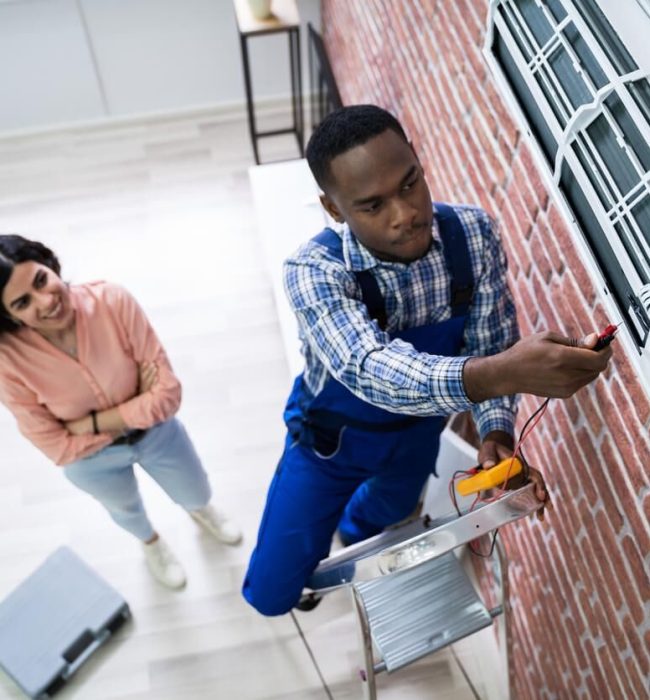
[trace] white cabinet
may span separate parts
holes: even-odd
[[[88,119],[105,115],[102,100],[82,22],[74,0],[25,0],[0,5],[0,130],[21,128],[44,124]]]
[[[234,9],[230,0],[0,0],[0,132],[105,118],[209,106],[244,105],[244,88]],[[287,95],[288,75],[286,48],[280,37],[271,36],[257,42],[251,57],[255,64],[254,87],[257,99]],[[303,27],[307,20],[319,26],[319,0],[298,0]],[[306,65],[306,34],[303,30],[303,65]]]

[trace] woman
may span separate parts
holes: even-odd
[[[152,526],[143,507],[132,467],[135,461],[204,528],[221,542],[234,545],[242,539],[239,528],[210,504],[211,491],[207,475],[182,424],[174,416],[180,406],[181,388],[161,345],[141,308],[129,293],[117,285],[101,282],[69,286],[60,279],[60,262],[48,247],[16,235],[0,235],[0,399],[14,415],[21,433],[55,463],[63,466],[66,478],[101,502],[116,523],[142,541],[147,565],[153,576],[169,588],[181,588],[186,580],[182,567]]]

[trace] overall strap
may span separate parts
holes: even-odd
[[[443,203],[435,202],[436,215],[443,244],[443,250],[447,267],[451,277],[450,292],[452,316],[467,315],[474,290],[474,282],[469,251],[464,230],[459,218],[452,207]]]
[[[376,279],[372,273],[368,270],[364,270],[354,272],[356,280],[360,288],[363,302],[366,307],[371,318],[376,320],[381,330],[385,329],[387,322],[387,318],[384,301],[383,297]],[[337,233],[330,228],[326,228],[316,236],[312,240],[326,247],[331,254],[335,256],[338,260],[343,261],[342,239]]]

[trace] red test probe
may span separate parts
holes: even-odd
[[[603,349],[609,345],[614,339],[616,335],[618,329],[618,325],[609,324],[599,335],[596,345],[592,349],[595,351],[599,351]]]

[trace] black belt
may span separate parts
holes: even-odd
[[[131,445],[135,444],[141,440],[145,435],[147,431],[143,429],[134,429],[117,437],[110,445]]]

